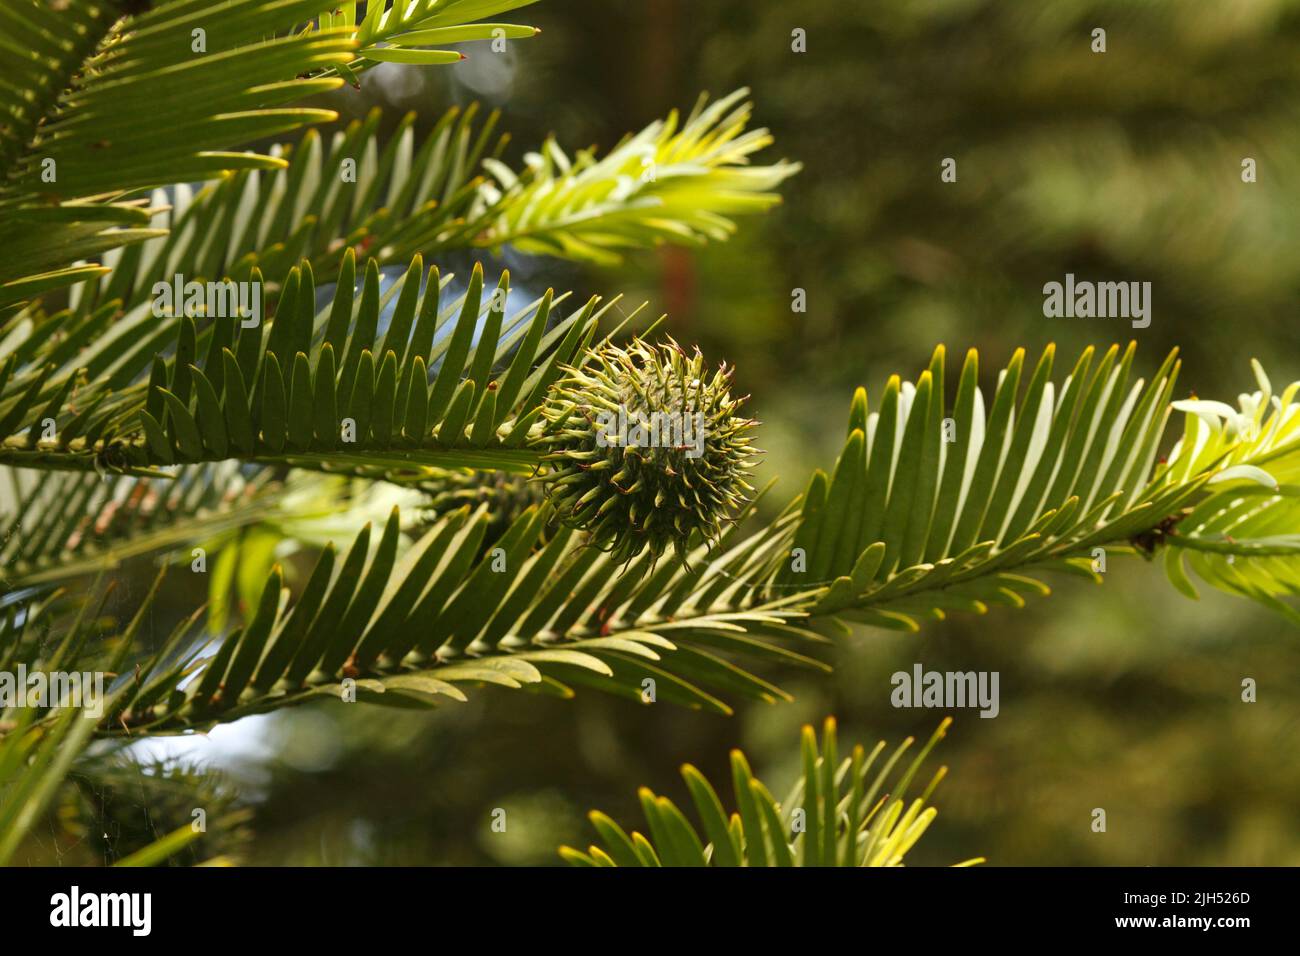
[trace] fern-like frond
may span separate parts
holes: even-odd
[[[638,794],[650,835],[628,833],[610,817],[596,810],[588,815],[602,842],[583,851],[565,846],[558,852],[571,865],[593,867],[682,867],[899,866],[936,817],[938,811],[927,803],[947,770],[941,766],[919,797],[908,800],[907,792],[929,752],[944,735],[952,720],[947,717],[897,778],[893,771],[914,741],[909,737],[885,758],[886,742],[880,741],[869,753],[855,745],[849,757],[839,760],[836,720],[827,718],[820,743],[811,725],[803,728],[801,743],[803,775],[786,799],[778,803],[766,786],[754,775],[743,752],[733,749],[730,760],[735,810],[728,816],[714,786],[692,765],[682,767],[682,775],[700,822],[698,829],[670,799],[643,787]],[[980,857],[957,865],[968,866],[984,862]]]
[[[293,29],[331,6],[321,0],[233,0],[218,7],[193,0],[155,4],[148,10],[123,17],[116,3],[69,2],[57,13],[44,2],[8,2],[12,25],[27,24],[11,41],[35,45],[23,54],[7,49],[14,77],[30,82],[39,73],[54,95],[39,111],[15,97],[5,108],[19,122],[11,127],[1,202],[7,207],[30,195],[61,201],[210,176],[216,170],[280,165],[269,158],[247,153],[227,154],[228,147],[334,117],[332,111],[285,108],[289,103],[339,85],[335,79],[299,81],[297,74],[344,61],[355,45],[343,32],[293,33]]]
[[[333,110],[293,107],[293,103],[356,79],[356,72],[382,61],[410,63],[456,62],[462,54],[430,47],[476,40],[511,41],[536,34],[535,28],[475,21],[526,5],[534,0],[417,0],[413,3],[370,3],[361,19],[355,3],[339,4],[324,0],[233,0],[217,5],[201,0],[139,5],[107,0],[74,0],[56,5],[40,0],[5,0],[0,11],[0,133],[0,243],[24,248],[24,255],[0,261],[0,308],[89,277],[70,263],[161,235],[149,223],[165,213],[165,196],[156,196],[153,209],[119,199],[126,193],[150,187],[207,180],[237,170],[245,174],[225,181],[243,202],[246,221],[257,193],[248,172],[284,170],[296,192],[306,169],[291,169],[279,150],[266,154],[234,151],[239,145],[338,117]],[[259,223],[261,234],[295,215],[297,227],[308,211],[323,228],[343,204],[372,215],[373,154],[358,153],[363,188],[346,194],[341,204],[291,205]],[[427,229],[455,213],[452,193],[438,193],[446,209],[406,224],[391,192],[384,218],[396,238],[410,239],[413,224]],[[218,242],[234,257],[242,237],[217,229],[210,219],[199,232],[206,264],[219,261]],[[454,140],[446,167],[472,168],[478,160]],[[373,147],[373,119],[361,137]],[[391,142],[398,155],[406,143],[400,136]],[[422,166],[411,183],[429,181]],[[276,237],[289,246],[300,235]],[[287,251],[284,267],[298,257]]]
[[[115,568],[129,558],[177,548],[204,545],[241,527],[264,520],[282,510],[283,485],[266,469],[246,478],[236,462],[171,470],[165,477],[102,476],[93,472],[45,473],[0,466],[0,587],[10,589],[60,581]]]
[[[1198,594],[1187,573],[1188,566],[1202,579],[1218,589],[1252,598],[1300,624],[1300,611],[1282,598],[1300,596],[1300,404],[1296,400],[1300,383],[1293,383],[1276,396],[1262,366],[1254,362],[1258,390],[1239,397],[1239,410],[1225,403],[1194,400],[1174,402],[1174,408],[1185,413],[1185,432],[1171,453],[1163,478],[1173,483],[1199,471],[1215,469],[1205,497],[1167,529],[1154,544],[1165,544],[1164,565],[1172,583],[1191,598]]]
[[[621,250],[664,242],[696,244],[727,238],[735,228],[729,216],[764,210],[779,202],[775,187],[800,169],[800,164],[783,162],[768,166],[748,166],[750,156],[773,142],[766,129],[747,129],[752,110],[745,88],[710,104],[703,96],[683,123],[675,112],[625,139],[601,159],[587,149],[570,158],[552,138],[526,158],[526,169],[519,174],[494,159],[483,162],[497,183],[480,191],[476,213],[490,215],[490,224],[475,240],[475,244],[495,248],[509,243],[522,251],[611,264],[619,262]]]
[[[284,160],[253,153],[230,151],[230,147],[336,117],[334,111],[291,107],[294,101],[342,85],[339,77],[298,78],[302,73],[348,63],[356,44],[344,31],[292,32],[332,6],[328,0],[236,0],[217,6],[198,0],[154,4],[146,10],[112,0],[80,0],[54,5],[38,0],[6,0],[0,9],[4,41],[0,48],[0,130],[0,243],[24,249],[24,255],[0,261],[0,283],[59,272],[74,260],[110,246],[148,239],[147,213],[129,204],[87,205],[84,200],[114,200],[130,190],[173,182],[207,179],[222,170],[278,167]],[[23,290],[0,287],[0,305]]]
[[[0,591],[60,583],[118,568],[124,561],[146,555],[193,567],[196,547],[203,549],[201,570],[211,573],[209,624],[219,633],[224,627],[226,601],[233,581],[248,604],[255,604],[271,567],[287,547],[317,550],[372,520],[383,521],[394,505],[403,509],[403,533],[417,536],[432,522],[464,507],[486,505],[489,523],[481,546],[491,547],[527,507],[543,503],[545,492],[542,483],[510,472],[479,472],[468,469],[422,469],[418,480],[400,484],[295,470],[282,480],[273,466],[251,467],[230,460],[211,465],[171,467],[161,476],[102,475],[87,472],[55,473],[0,467]]]
[[[1251,361],[1258,389],[1239,395],[1239,410],[1223,402],[1194,399],[1175,402],[1172,408],[1185,414],[1184,433],[1170,453],[1167,466],[1160,470],[1165,481],[1175,482],[1211,468],[1217,470],[1211,485],[1248,482],[1274,489],[1300,485],[1300,382],[1292,383],[1279,395],[1274,394],[1266,373],[1258,361]]]
[[[524,447],[549,386],[590,342],[602,312],[594,298],[576,313],[552,322],[552,307],[565,298],[550,294],[512,310],[506,273],[493,291],[485,292],[482,270],[476,265],[463,295],[443,301],[446,278],[415,259],[402,279],[382,293],[378,265],[371,260],[355,296],[355,265],[349,252],[332,303],[317,313],[313,271],[308,263],[289,271],[272,322],[222,313],[201,329],[190,314],[159,322],[145,304],[120,317],[110,301],[79,322],[59,316],[21,315],[0,345],[0,433],[6,436],[0,461],[29,467],[137,471],[174,464],[240,459],[340,471],[363,469],[417,474],[421,465],[497,468],[527,472],[535,466],[539,453]],[[392,305],[386,330],[380,332],[380,314]]]
[[[440,65],[458,62],[467,58],[456,50],[445,49],[449,45],[480,41],[492,42],[492,52],[503,52],[502,44],[513,40],[530,38],[541,32],[537,28],[521,24],[481,21],[532,4],[538,0],[396,0],[390,4],[385,0],[367,3],[364,14],[359,13],[356,2],[335,4],[334,11],[321,14],[319,25],[320,30],[342,30],[356,41],[358,55],[347,64],[331,69],[358,86],[357,74],[382,62],[424,65]]]
[[[116,297],[127,311],[149,300],[155,283],[181,275],[188,279],[248,279],[256,266],[268,281],[270,299],[279,292],[278,280],[303,259],[311,260],[316,282],[336,281],[348,250],[388,265],[470,244],[468,237],[483,226],[467,217],[481,178],[475,174],[482,159],[500,155],[507,138],[496,133],[497,112],[479,122],[476,103],[463,110],[449,109],[425,138],[417,142],[413,129],[415,114],[406,115],[381,149],[379,131],[382,115],[378,108],[324,140],[315,129],[308,130],[297,144],[271,147],[270,155],[288,161],[283,169],[234,171],[195,190],[185,183],[154,192],[152,227],[161,231],[158,238],[103,256],[110,271],[82,287],[72,303],[80,315]]]
[[[1053,349],[1047,348],[1022,388],[1023,353],[999,373],[991,405],[986,409],[973,352],[967,356],[952,406],[945,403],[942,347],[915,384],[889,380],[877,411],[869,414],[865,391],[859,391],[852,404],[848,439],[832,475],[816,471],[801,501],[802,516],[790,554],[768,588],[769,595],[805,591],[815,596],[812,612],[893,629],[916,630],[921,620],[960,610],[982,613],[991,605],[1023,606],[1028,597],[1050,593],[1043,572],[1068,572],[1101,581],[1108,557],[1172,545],[1166,566],[1180,591],[1196,594],[1181,565],[1182,553],[1208,581],[1293,615],[1278,596],[1296,593],[1294,500],[1300,495],[1295,385],[1274,399],[1260,369],[1261,391],[1242,397],[1242,413],[1218,403],[1170,401],[1179,363],[1171,353],[1149,382],[1132,377],[1132,345],[1122,353],[1113,346],[1094,364],[1094,350],[1087,349],[1058,389],[1051,380]],[[1187,432],[1166,463],[1157,460],[1166,422],[1172,408],[1188,412]]]
[[[1093,548],[1126,547],[1128,539],[1153,527],[1192,499],[1209,476],[1157,487],[1149,481],[1179,364],[1172,353],[1148,383],[1132,375],[1132,345],[1122,353],[1114,346],[1099,358],[1088,348],[1059,387],[1050,380],[1055,351],[1050,346],[1036,364],[1022,393],[1023,353],[1018,351],[999,377],[990,408],[985,408],[975,352],[968,353],[951,408],[945,402],[942,346],[914,385],[891,377],[876,411],[868,414],[866,391],[857,392],[851,410],[848,440],[832,475],[816,472],[803,499],[803,516],[794,544],[798,554],[776,578],[779,588],[826,588],[817,609],[884,627],[915,629],[919,619],[961,609],[982,612],[991,604],[1023,605],[1027,596],[1047,593],[1047,586],[1021,568],[1070,571],[1095,578]]]
[[[644,702],[663,701],[727,714],[726,695],[776,701],[788,695],[747,668],[783,664],[826,669],[805,652],[826,640],[800,624],[805,614],[779,605],[754,605],[752,580],[779,546],[793,513],[762,534],[741,540],[733,528],[706,562],[703,541],[690,565],[654,561],[648,552],[619,568],[609,554],[584,547],[579,533],[563,528],[543,536],[549,516],[546,506],[527,508],[489,551],[478,547],[492,519],[485,508],[464,508],[436,521],[401,555],[401,517],[395,508],[376,541],[367,525],[341,558],[328,545],[296,600],[289,598],[276,567],[244,625],[227,635],[207,635],[204,616],[196,612],[120,679],[100,725],[102,733],[167,732],[199,727],[325,696],[413,706],[464,699],[464,687],[488,684],[570,695],[574,685],[590,686]],[[7,642],[14,647],[31,645],[21,636],[54,612],[27,608],[11,617],[22,625]],[[216,651],[205,655],[203,648],[215,637]]]
[[[1172,583],[1191,598],[1199,596],[1187,573],[1188,566],[1205,582],[1227,592],[1248,597],[1300,624],[1300,611],[1282,598],[1300,596],[1300,491],[1292,486],[1285,495],[1251,488],[1215,494],[1195,507],[1166,537],[1165,568]]]
[[[0,280],[0,323],[4,323],[29,302],[47,293],[80,284],[109,273],[108,267],[81,261],[119,247],[161,237],[166,231],[150,227],[151,211],[137,203],[104,204],[63,204],[55,212],[38,210],[15,213],[13,220],[0,224],[0,237],[10,230],[10,221],[15,230],[23,229],[25,247],[31,251],[23,260],[23,265],[9,270],[9,280]]]
[[[496,133],[496,111],[479,123],[477,105],[445,113],[427,136],[418,141],[413,130],[415,114],[406,115],[381,149],[378,136],[382,115],[377,109],[326,140],[313,128],[296,144],[273,147],[269,155],[289,160],[285,169],[232,171],[195,192],[186,184],[152,194],[153,214],[140,222],[167,233],[137,246],[107,254],[102,261],[113,269],[73,296],[80,315],[115,297],[129,309],[147,300],[154,283],[174,277],[246,279],[257,266],[268,279],[277,279],[303,258],[311,260],[317,282],[335,280],[348,249],[387,265],[457,249],[496,248],[517,240],[524,251],[610,262],[613,249],[726,237],[732,225],[721,217],[764,209],[779,199],[772,191],[797,165],[747,166],[749,155],[771,141],[765,130],[745,131],[751,107],[746,102],[725,116],[719,106],[735,106],[743,90],[698,115],[678,132],[675,117],[653,123],[599,162],[585,152],[574,165],[552,141],[539,153],[530,154],[523,174],[512,172],[501,159],[508,136]],[[667,164],[652,183],[628,179],[629,164],[638,164],[645,149]],[[491,171],[495,182],[486,182],[480,166]],[[562,156],[565,174],[556,166]],[[526,222],[526,237],[517,231]]]

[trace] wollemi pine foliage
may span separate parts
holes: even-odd
[[[99,671],[112,677],[101,715],[57,706],[0,708],[0,863],[12,857],[91,743],[187,731],[329,697],[419,708],[461,700],[487,686],[568,696],[583,688],[728,714],[735,699],[788,700],[779,682],[791,668],[826,670],[834,640],[855,624],[912,630],[945,614],[1021,605],[1061,572],[1100,581],[1097,556],[1158,555],[1176,587],[1194,597],[1193,576],[1299,619],[1300,383],[1276,393],[1261,367],[1239,405],[1176,398],[1176,354],[1145,376],[1134,346],[1087,350],[1062,371],[1052,347],[1031,363],[1017,350],[986,393],[974,350],[950,384],[942,346],[916,379],[853,395],[840,458],[787,499],[750,481],[760,427],[742,413],[738,371],[610,316],[617,298],[512,294],[509,274],[476,264],[460,277],[441,267],[447,254],[501,250],[608,265],[647,245],[725,241],[739,216],[770,208],[797,164],[756,162],[769,142],[742,90],[652,123],[606,152],[567,152],[551,138],[512,166],[496,115],[450,110],[420,137],[410,116],[383,142],[380,114],[322,133],[336,113],[295,102],[362,82],[374,64],[453,65],[462,46],[533,38],[533,27],[496,21],[530,0],[419,0],[397,3],[0,0],[0,238],[11,251],[0,268],[0,669]],[[916,764],[886,802],[862,752],[840,763],[829,723],[820,745],[806,733],[804,795],[776,804],[740,760],[731,819],[703,778],[688,774],[703,833],[663,798],[644,798],[652,840],[598,822],[605,847],[565,853],[576,863],[899,863],[933,813],[901,799]],[[237,533],[248,528],[303,549],[315,563],[301,581],[269,558],[239,614],[226,601]],[[212,550],[214,600],[153,636],[148,625],[167,576],[202,571]],[[256,293],[260,316],[157,299],[178,278]],[[149,554],[165,568],[120,622],[108,615],[115,568]],[[317,519],[366,516],[322,540]],[[801,798],[811,826],[797,839],[786,828]],[[160,860],[186,842],[182,833],[137,857]],[[296,138],[254,154],[241,146],[292,132]],[[1167,435],[1172,414],[1182,414],[1182,437]]]

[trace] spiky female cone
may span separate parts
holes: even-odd
[[[717,540],[724,522],[754,489],[745,481],[755,453],[749,435],[755,423],[734,413],[744,399],[732,399],[729,391],[731,372],[722,364],[709,379],[699,349],[689,356],[675,341],[655,346],[637,339],[624,348],[608,343],[590,352],[578,367],[565,368],[563,377],[550,389],[544,410],[547,426],[544,440],[552,450],[542,458],[551,470],[541,479],[562,523],[588,531],[593,544],[625,561],[648,547],[656,558],[671,545],[683,559],[696,531],[706,540]]]

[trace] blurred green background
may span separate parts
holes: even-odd
[[[734,2],[730,0],[546,0],[519,16],[544,32],[498,56],[482,51],[457,68],[380,69],[361,92],[344,89],[329,104],[350,117],[382,104],[388,123],[415,108],[428,126],[447,105],[478,99],[502,109],[514,159],[553,131],[566,146],[605,145],[699,95],[748,86],[777,143],[764,157],[804,163],[775,214],[745,221],[730,244],[640,253],[614,271],[508,259],[520,281],[647,301],[672,335],[734,365],[760,421],[764,477],[782,475],[775,499],[788,500],[815,466],[833,464],[854,385],[875,394],[891,372],[915,377],[941,341],[955,364],[968,347],[979,347],[987,374],[1023,345],[1033,355],[1051,341],[1069,363],[1085,345],[1139,339],[1138,367],[1150,373],[1174,345],[1185,358],[1178,392],[1229,400],[1254,386],[1248,359],[1260,357],[1276,384],[1300,378],[1296,296],[1300,273],[1300,2],[1277,0],[1022,3],[954,0]],[[928,737],[942,712],[892,709],[890,675],[920,662],[929,670],[998,670],[1002,712],[993,720],[965,710],[931,762],[952,768],[935,799],[941,815],[908,859],[938,865],[981,854],[997,865],[1300,865],[1300,634],[1261,608],[1211,592],[1195,604],[1177,595],[1154,565],[1114,559],[1100,588],[1069,579],[1027,610],[951,619],[912,635],[863,629],[835,650],[832,678],[789,677],[796,704],[744,706],[730,719],[583,693],[572,703],[489,691],[431,714],[325,705],[242,722],[184,744],[189,757],[225,768],[255,813],[246,858],[265,864],[557,864],[556,845],[591,840],[584,813],[594,806],[639,825],[638,784],[689,801],[676,769],[686,760],[723,781],[729,748],[740,745],[778,793],[794,778],[798,726],[837,714],[843,741]],[[1041,286],[1070,272],[1082,279],[1152,282],[1153,323],[1142,331],[1121,320],[1043,318]],[[1259,681],[1258,703],[1240,702],[1244,677]],[[957,159],[957,183],[939,181],[944,157]],[[1258,183],[1241,182],[1242,158],[1257,160]],[[1107,52],[1091,52],[1093,28],[1107,30]],[[1091,832],[1095,807],[1107,810],[1107,833]],[[792,30],[806,30],[807,53],[791,52]],[[507,810],[506,833],[492,832],[493,809]],[[806,290],[807,312],[791,311],[793,289]]]

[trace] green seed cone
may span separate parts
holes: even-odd
[[[648,548],[656,558],[671,546],[683,559],[694,534],[716,542],[724,523],[754,489],[746,481],[756,453],[748,436],[756,422],[734,414],[743,400],[730,398],[731,371],[723,364],[709,378],[698,348],[689,356],[675,341],[655,346],[636,339],[624,348],[608,343],[589,353],[579,367],[567,368],[548,394],[544,412],[547,427],[543,440],[551,451],[542,458],[549,470],[539,477],[561,523],[588,531],[594,545],[626,561]]]

